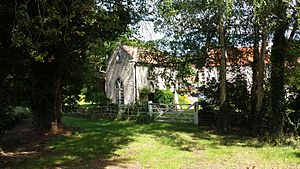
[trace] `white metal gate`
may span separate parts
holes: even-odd
[[[149,110],[150,116],[154,117],[154,121],[163,122],[174,122],[187,123],[191,123],[198,124],[198,109],[199,105],[197,101],[193,104],[160,104],[149,102]]]

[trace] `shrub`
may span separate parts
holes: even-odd
[[[178,98],[179,105],[180,104],[191,104],[191,103],[187,96],[183,95],[179,95]]]
[[[188,94],[189,92],[189,90],[185,88],[182,88],[178,89],[177,93],[181,95]]]
[[[227,87],[228,113],[229,114],[228,121],[228,126],[234,127],[249,128],[251,124],[250,113],[249,108],[250,110],[250,95],[247,89],[247,83],[245,79],[245,75],[241,74],[242,73],[237,72],[237,76],[230,81],[227,82]],[[201,90],[207,98],[205,101],[200,103],[203,111],[208,112],[212,112],[215,114],[219,113],[219,96],[220,91],[219,84],[215,79],[211,79],[213,80],[208,81],[207,85],[202,87]]]
[[[150,123],[154,121],[153,117],[152,117],[148,114],[144,113],[143,115],[143,113],[139,113],[138,115],[137,113],[136,122],[136,123],[140,123],[145,124],[146,123]]]
[[[1,113],[0,118],[0,131],[2,130],[6,130],[10,129],[14,127],[24,119],[30,116],[31,114],[30,110],[27,108],[22,107],[18,106],[15,107],[9,111],[4,113]]]
[[[157,89],[156,91],[155,89],[154,97],[155,101],[163,104],[168,104],[172,103],[172,102],[174,99],[174,94],[169,90],[163,90],[165,89],[161,90]]]
[[[142,105],[138,103],[134,103],[136,104],[126,105],[119,107],[119,111],[121,111],[121,116],[118,117],[119,120],[125,120],[132,121],[138,123],[148,123],[153,122],[153,117],[150,117],[149,113],[148,112],[148,106],[146,105]]]
[[[100,91],[96,91],[98,92],[88,92],[86,95],[85,100],[87,101],[91,101],[92,103],[96,103],[98,105],[107,105],[111,103],[111,100],[108,98],[107,97],[105,93]]]
[[[71,95],[67,96],[69,95],[64,95],[63,100],[63,110],[72,109],[77,108],[78,106],[78,100],[80,100],[80,97],[77,95]]]
[[[140,101],[142,104],[147,103],[148,99],[148,95],[151,93],[149,88],[148,87],[144,87],[140,89],[139,92],[139,97]]]

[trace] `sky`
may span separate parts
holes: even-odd
[[[136,38],[137,38],[144,41],[155,40],[162,39],[164,36],[164,34],[157,32],[154,31],[154,23],[152,22],[147,21],[143,21],[139,22],[139,24],[140,27],[138,33],[136,36]]]

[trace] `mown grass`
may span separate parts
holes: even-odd
[[[110,121],[96,121],[74,118],[64,118],[64,124],[77,128],[79,131],[70,136],[64,136],[51,140],[46,147],[49,152],[39,157],[30,157],[16,160],[11,166],[13,168],[52,168],[56,167],[69,168],[104,168],[111,165],[116,166],[130,164],[137,164],[143,168],[244,168],[254,166],[257,168],[300,168],[300,151],[295,147],[284,146],[276,147],[262,143],[253,138],[240,137],[232,135],[220,135],[210,130],[196,126],[185,124],[152,123],[148,124],[135,124],[130,122]]]

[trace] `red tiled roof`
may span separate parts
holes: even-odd
[[[235,49],[231,49],[227,50],[226,64],[227,66],[242,65],[250,65],[253,63],[254,49],[252,48],[239,48]],[[221,51],[220,49],[216,50],[215,49],[211,49],[208,54],[209,54],[209,58],[207,60],[206,65],[210,67],[219,66],[219,60],[221,55]],[[268,54],[267,54],[265,58],[265,64],[269,64],[270,62],[270,58]]]
[[[139,63],[154,64],[162,64],[160,65],[166,64],[170,64],[169,61],[168,57],[166,57],[166,54],[161,52],[149,50],[144,48],[135,47],[131,46],[124,45],[120,46],[134,61]],[[229,66],[233,66],[237,65],[242,66],[250,65],[253,63],[254,49],[255,48],[233,48],[235,49],[231,49],[227,50],[226,65]],[[209,56],[206,61],[206,66],[211,67],[219,66],[220,65],[219,61],[221,53],[221,49],[210,49],[208,53]],[[267,53],[265,59],[265,64],[269,64],[271,63],[270,58],[270,54],[269,56],[270,51],[267,50]],[[297,60],[297,63],[300,63],[300,56]],[[287,65],[289,65],[288,62]]]

